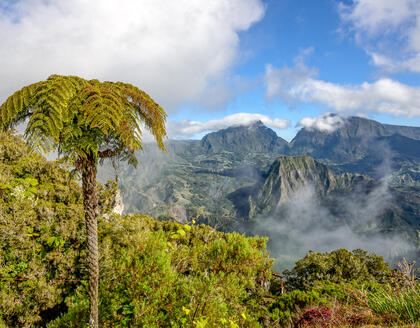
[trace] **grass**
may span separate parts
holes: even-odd
[[[408,323],[413,324],[420,323],[420,287],[417,283],[417,286],[408,287],[401,290],[391,288],[390,286],[383,287],[377,291],[369,293],[367,302],[370,309],[375,313],[380,315],[393,314],[399,318],[404,323]]]

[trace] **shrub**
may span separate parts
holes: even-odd
[[[384,262],[383,258],[374,254],[358,249],[351,252],[345,249],[339,249],[328,253],[320,253],[311,251],[302,259],[298,261],[293,269],[284,271],[286,283],[286,289],[291,290],[297,289],[304,290],[310,290],[318,281],[330,281],[335,283],[355,281],[375,281],[382,282],[391,271],[387,263]]]

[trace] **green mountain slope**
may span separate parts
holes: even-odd
[[[274,132],[258,122],[250,127],[240,127],[230,128],[217,133],[208,135],[200,141],[170,141],[166,143],[168,154],[164,154],[153,145],[145,145],[144,151],[137,154],[139,164],[137,170],[123,165],[120,169],[121,173],[120,181],[127,213],[134,212],[145,213],[158,217],[171,217],[181,222],[192,217],[199,217],[202,222],[209,223],[213,225],[224,225],[234,220],[239,216],[233,203],[227,196],[239,189],[250,187],[260,181],[273,160],[278,156],[277,152],[268,151],[274,149],[279,150],[285,142],[278,141]],[[99,170],[102,182],[114,177],[113,170],[109,163]]]

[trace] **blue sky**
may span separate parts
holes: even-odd
[[[162,0],[128,0],[124,2],[61,0],[47,2],[39,0],[0,1],[0,57],[5,65],[0,74],[0,101],[25,84],[46,78],[51,74],[72,74],[105,80],[121,80],[136,84],[147,92],[166,109],[169,115],[168,130],[171,137],[185,138],[201,136],[205,133],[234,124],[244,124],[259,118],[283,137],[290,140],[301,126],[307,126],[308,122],[325,121],[325,113],[331,112],[343,115],[361,115],[384,123],[420,126],[420,22],[420,0],[316,0],[213,0],[181,0],[173,3]]]

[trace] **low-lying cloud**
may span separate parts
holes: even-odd
[[[338,115],[330,113],[325,113],[317,117],[305,117],[300,120],[297,124],[297,126],[301,126],[305,128],[310,131],[318,130],[316,131],[326,132],[330,133],[342,127],[345,123],[345,119]]]
[[[280,205],[281,209],[278,213],[267,218],[258,218],[253,229],[253,234],[265,235],[270,238],[268,246],[272,257],[276,258],[276,270],[290,269],[298,259],[303,257],[310,250],[321,252],[329,252],[335,249],[344,248],[351,250],[360,248],[382,256],[389,261],[393,261],[414,251],[413,245],[396,234],[386,236],[379,233],[359,233],[365,229],[373,228],[377,222],[376,218],[387,208],[392,197],[388,190],[388,184],[384,181],[367,195],[355,192],[347,196],[335,199],[336,207],[341,209],[339,216],[321,202],[314,187],[309,184],[296,191],[287,203]]]
[[[346,112],[357,112],[374,111],[374,112],[391,114],[395,116],[405,115],[409,117],[416,117],[420,116],[420,87],[413,87],[388,78],[382,78],[372,83],[365,82],[358,85],[349,85],[327,82],[317,78],[317,71],[309,68],[301,64],[293,67],[276,68],[271,65],[267,65],[264,80],[266,88],[266,95],[268,98],[279,97],[284,101],[293,105],[301,103],[314,103],[323,105],[327,107],[331,110]]]
[[[329,252],[335,249],[344,248],[351,250],[360,248],[378,254],[390,262],[400,261],[402,257],[415,258],[416,249],[407,239],[407,235],[402,232],[398,232],[398,227],[389,233],[378,232],[381,222],[377,219],[381,217],[395,204],[394,195],[389,186],[393,172],[392,168],[393,154],[389,146],[385,143],[380,143],[375,146],[378,156],[382,156],[381,163],[376,169],[376,174],[380,179],[367,184],[363,183],[355,186],[351,191],[329,195],[326,199],[322,199],[319,192],[312,183],[308,182],[290,195],[287,201],[282,201],[277,205],[277,209],[274,214],[253,219],[252,234],[263,235],[270,237],[268,247],[272,257],[276,258],[276,270],[291,269],[297,260],[303,257],[310,250],[321,252]]]
[[[277,118],[273,119],[263,114],[249,113],[238,113],[216,120],[212,120],[205,122],[201,122],[188,120],[184,120],[177,122],[168,122],[168,133],[170,137],[190,137],[203,132],[214,131],[227,128],[233,126],[249,125],[257,121],[260,121],[266,125],[273,128],[282,129],[286,128],[290,124],[288,120]]]

